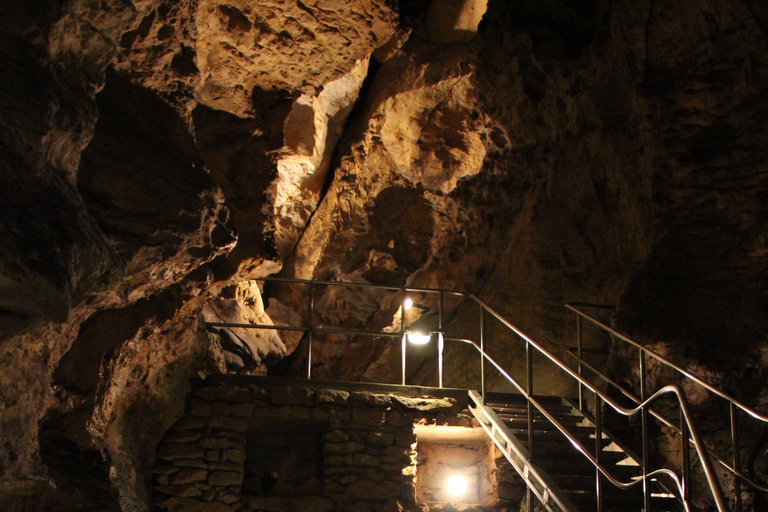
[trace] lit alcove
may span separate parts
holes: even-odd
[[[416,497],[418,502],[427,505],[432,509],[440,509],[449,503],[458,508],[462,506],[491,506],[497,502],[494,448],[483,430],[476,428],[425,426],[416,426],[418,452],[416,482]]]

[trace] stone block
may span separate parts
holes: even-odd
[[[243,476],[241,472],[216,471],[211,473],[208,480],[211,485],[218,486],[226,486],[233,485],[238,486],[242,484]]]
[[[186,484],[204,480],[206,479],[207,473],[206,469],[196,468],[186,468],[181,470],[172,477],[170,481],[172,485]]]
[[[243,471],[243,467],[242,463],[230,462],[209,462],[208,466],[210,470],[215,471],[219,470],[222,471],[230,471],[239,472]]]
[[[346,487],[339,482],[328,482],[325,486],[325,491],[326,495],[331,494],[340,494],[345,491]]]
[[[383,481],[388,478],[381,472],[371,468],[365,470],[364,474],[365,478],[366,478],[375,482],[379,482]]]
[[[327,420],[334,423],[345,424],[351,422],[351,412],[345,409],[339,410],[334,409],[327,411]]]
[[[325,454],[349,454],[362,451],[365,447],[363,444],[351,441],[347,442],[337,443],[326,443],[324,447]]]
[[[251,401],[253,395],[248,389],[234,386],[212,386],[208,387],[202,387],[196,391],[195,395],[211,402],[220,401],[239,403],[245,403]]]
[[[354,482],[348,486],[346,495],[357,501],[382,501],[399,497],[401,492],[400,485],[394,482],[385,481],[379,482],[375,482],[371,480],[365,479]]]
[[[193,443],[174,443],[170,444],[163,444],[158,451],[158,456],[159,458],[172,461],[178,459],[202,459],[204,455],[204,450],[199,444]]]
[[[410,458],[410,454],[411,450],[408,448],[399,447],[393,446],[383,448],[382,453],[388,456],[400,458],[404,457],[406,458]]]
[[[240,500],[239,495],[233,492],[229,491],[223,491],[225,492],[218,493],[216,499],[217,501],[222,502],[228,504],[232,504]]]
[[[238,403],[230,406],[231,411],[232,415],[240,417],[249,417],[253,410],[253,405],[250,403]]]
[[[202,501],[180,498],[171,498],[163,502],[163,505],[168,512],[234,512],[234,510],[228,505],[221,503],[207,503],[205,497],[200,497]]]
[[[408,447],[415,450],[415,446],[417,439],[415,434],[411,432],[404,432],[395,434],[395,445],[403,447]]]
[[[359,468],[352,467],[349,465],[341,465],[334,467],[324,467],[324,473],[326,477],[333,477],[337,475],[343,475],[357,473],[359,470]]]
[[[225,453],[225,460],[228,461],[241,464],[245,461],[245,452],[242,446],[236,448],[228,449]]]
[[[232,416],[232,411],[230,405],[224,402],[214,402],[211,406],[211,415],[218,416]]]
[[[166,462],[160,462],[154,467],[153,472],[156,474],[166,474],[166,475],[175,473],[180,470],[177,466],[170,464]]]
[[[243,497],[243,504],[256,511],[269,512],[288,512],[290,504],[288,499],[276,497]]]
[[[396,410],[391,410],[387,416],[387,424],[397,427],[408,425],[412,423],[411,419],[404,413],[402,411],[395,409]]]
[[[353,403],[361,404],[367,407],[385,408],[391,406],[391,397],[387,394],[381,394],[366,392],[355,392],[351,394]]]
[[[344,430],[333,430],[325,434],[323,439],[327,443],[339,443],[349,441],[351,436],[349,432]]]
[[[186,498],[198,497],[203,493],[193,485],[189,484],[184,485],[155,486],[155,490],[168,495],[177,497]]]
[[[220,452],[217,450],[207,450],[205,454],[205,460],[211,462],[219,462],[221,457],[220,456]]]
[[[157,474],[155,475],[156,483],[159,485],[168,485],[170,481],[169,476],[170,475],[164,474]]]
[[[199,440],[202,436],[202,431],[198,429],[190,430],[182,430],[174,431],[170,433],[163,439],[163,443],[188,443],[193,442]]]
[[[173,461],[174,465],[184,468],[207,468],[207,464],[203,460],[199,459],[178,459]]]
[[[401,497],[405,502],[410,503],[416,503],[416,489],[414,484],[411,480],[411,482],[406,482],[401,484]]]
[[[290,405],[307,406],[314,405],[314,390],[304,387],[276,387],[271,390],[271,399],[273,404],[278,405]]]
[[[373,467],[378,466],[381,462],[379,458],[374,456],[362,453],[355,453],[353,460],[353,464],[357,466],[364,466]]]
[[[352,410],[352,422],[357,425],[372,427],[378,427],[384,424],[386,417],[386,410],[378,408],[371,408],[356,406]]]
[[[369,432],[365,438],[365,442],[370,445],[378,447],[387,446],[392,446],[395,441],[395,435],[390,433],[376,432]]]
[[[197,399],[193,399],[190,404],[190,412],[193,416],[204,417],[208,417],[211,413],[211,404],[204,400]]]
[[[447,398],[443,399],[425,398],[412,398],[401,396],[393,396],[393,401],[407,409],[433,413],[447,413],[451,411],[455,403],[454,399]]]
[[[342,390],[318,389],[315,394],[315,399],[317,403],[326,404],[331,404],[344,405],[348,403],[350,398],[350,393]]]
[[[356,474],[348,474],[350,475],[346,475],[339,479],[339,483],[343,485],[347,485],[353,482],[357,481],[358,477]]]
[[[208,422],[208,426],[212,429],[231,430],[229,431],[241,432],[245,431],[246,425],[247,423],[245,419],[240,417],[222,416],[211,416]]]

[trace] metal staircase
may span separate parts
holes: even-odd
[[[568,398],[550,397],[536,397],[536,401],[545,407],[547,412],[568,435],[560,431],[546,415],[536,411],[531,415],[534,444],[533,456],[529,440],[528,401],[523,395],[489,393],[484,404],[481,395],[470,391],[470,409],[483,427],[519,473],[526,481],[535,496],[550,512],[602,510],[608,512],[642,511],[644,506],[644,497],[641,488],[621,490],[611,486],[601,494],[602,504],[598,507],[598,496],[595,486],[596,479],[595,466],[582,454],[591,447],[600,453],[602,464],[615,475],[624,480],[642,479],[642,469],[635,455],[618,440],[604,430],[598,443],[595,425],[591,418],[580,411],[577,404]],[[684,508],[670,491],[654,479],[651,483],[652,510],[659,512],[683,512]]]
[[[575,362],[570,365],[529,337],[475,296],[444,290],[406,287],[398,288],[359,283],[325,282],[270,278],[262,280],[306,287],[307,311],[304,326],[284,326],[253,324],[207,323],[211,327],[299,331],[305,334],[308,379],[312,377],[312,336],[343,333],[348,335],[398,341],[402,351],[402,385],[406,384],[406,362],[407,340],[414,334],[405,320],[405,304],[409,294],[431,295],[437,326],[428,333],[418,333],[419,345],[436,338],[439,387],[443,387],[443,357],[446,343],[466,344],[476,349],[480,363],[480,390],[469,390],[471,412],[528,485],[528,512],[534,512],[536,498],[550,512],[691,512],[693,472],[706,482],[708,499],[719,512],[742,512],[742,483],[759,492],[768,492],[768,487],[748,478],[740,461],[740,418],[746,418],[764,427],[768,419],[704,381],[583,312],[580,307],[593,305],[565,305],[576,314],[578,340],[569,352]],[[316,292],[330,287],[354,287],[399,296],[399,306],[393,317],[400,322],[377,331],[353,330],[336,326],[319,325],[314,309]],[[651,393],[646,380],[648,360],[678,373],[681,379],[725,401],[730,409],[731,453],[723,457],[708,447],[700,435],[684,393],[677,385],[666,385]],[[608,333],[615,342],[623,342],[637,351],[639,358],[637,395],[611,380],[585,358],[582,348],[582,325],[585,321]],[[519,382],[486,352],[486,323],[489,319],[498,322],[524,344],[526,359],[525,382]],[[577,399],[536,396],[533,387],[533,354],[546,360],[567,377],[575,380],[579,391]],[[477,307],[479,311],[478,338],[472,339],[447,337],[443,323],[445,297],[461,298],[465,307]],[[652,452],[651,429],[653,421],[679,434],[680,460],[676,467],[653,466],[660,459]],[[639,440],[633,451],[605,429],[602,418],[604,411],[623,417],[636,418]],[[516,394],[495,394],[486,390],[486,374],[493,371],[515,389]],[[671,419],[658,412],[654,405],[658,400],[672,398],[677,418]],[[734,481],[728,499],[724,495],[714,463]],[[604,390],[611,387],[626,398],[621,403]],[[591,412],[587,409],[585,395],[591,398]]]

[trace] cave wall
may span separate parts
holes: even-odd
[[[268,275],[447,288],[476,294],[555,351],[572,344],[574,321],[565,315],[562,302],[580,300],[618,306],[614,325],[698,370],[750,404],[763,405],[766,395],[766,175],[768,12],[758,1],[587,0],[440,2],[225,2],[9,0],[0,5],[0,198],[0,502],[7,510],[55,510],[80,501],[84,509],[144,511],[150,506],[151,467],[161,434],[181,415],[190,377],[222,372],[298,371],[301,357],[273,363],[301,348],[299,339],[263,335],[229,342],[200,327],[200,318],[261,319],[278,322],[304,314],[306,297],[295,287],[272,291],[264,303],[251,279]],[[327,378],[396,381],[398,353],[380,346],[344,342],[331,345],[317,362]],[[397,321],[395,304],[376,305],[358,293],[332,298],[337,311],[355,311],[355,321],[382,327]],[[491,354],[519,373],[523,345],[492,327]],[[452,303],[449,322],[459,332],[470,330],[470,314]],[[446,359],[457,386],[470,384],[460,356]],[[534,385],[545,392],[573,392],[565,379],[549,378]],[[409,382],[434,383],[433,367],[414,365]],[[610,339],[588,338],[588,347],[608,352]]]

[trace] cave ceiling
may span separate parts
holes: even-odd
[[[0,508],[7,510],[69,510],[64,503],[87,503],[85,510],[147,511],[152,448],[183,409],[190,378],[221,372],[296,374],[300,341],[289,335],[210,335],[200,321],[291,321],[304,311],[306,298],[295,288],[270,289],[269,298],[253,280],[269,276],[444,288],[476,294],[548,347],[564,347],[573,328],[562,303],[584,301],[615,306],[614,326],[694,366],[732,392],[758,405],[768,400],[768,49],[768,8],[754,0],[515,1],[395,0],[262,1],[236,0],[4,0],[0,6],[0,477]],[[392,354],[377,345],[334,341],[318,353],[319,376],[357,380],[390,379]],[[393,307],[382,297],[351,294],[321,298],[361,324],[388,325]],[[521,351],[501,350],[502,362],[517,365]],[[427,368],[414,368],[413,378],[428,383],[435,377]],[[593,348],[608,351],[611,340],[596,339]],[[454,361],[451,371],[461,376],[461,361]]]

